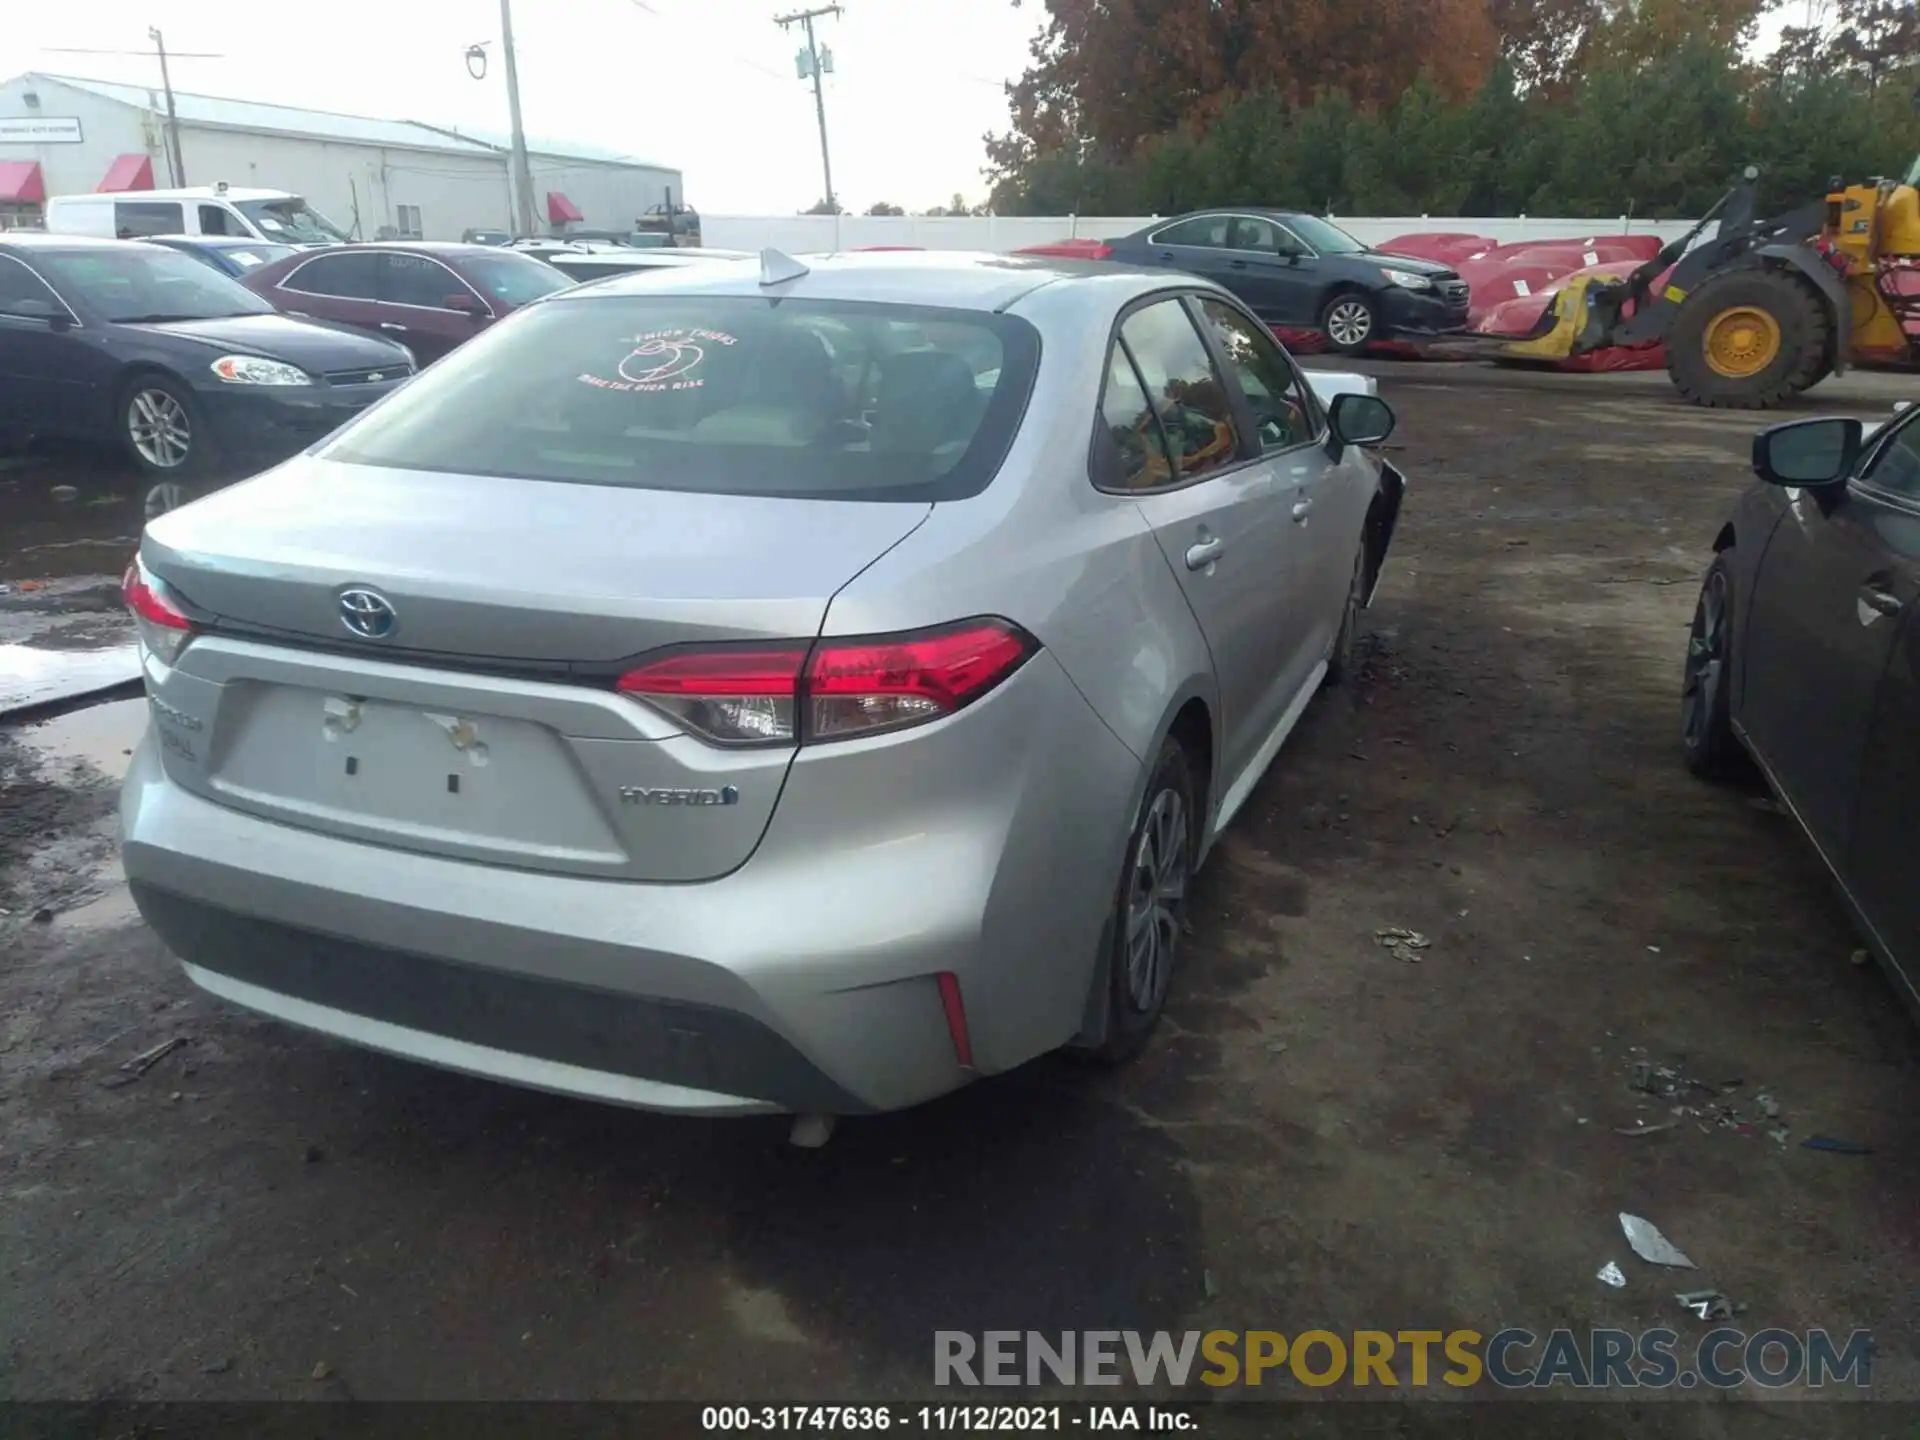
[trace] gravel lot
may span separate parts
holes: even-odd
[[[824,1152],[789,1150],[780,1122],[665,1119],[510,1090],[347,1050],[225,1009],[193,992],[132,913],[112,867],[111,782],[144,720],[135,700],[0,734],[0,1211],[0,1398],[869,1398],[929,1395],[935,1329],[1652,1327],[1702,1333],[1672,1292],[1711,1285],[1746,1307],[1738,1325],[1875,1331],[1875,1395],[1920,1400],[1920,1041],[1878,971],[1849,963],[1855,942],[1810,852],[1759,797],[1693,782],[1676,755],[1682,635],[1712,535],[1741,485],[1753,419],[1686,409],[1656,376],[1563,377],[1441,366],[1380,365],[1411,490],[1360,684],[1317,702],[1205,874],[1168,1025],[1138,1064],[1107,1076],[1046,1060],[907,1115],[844,1124]],[[125,477],[72,462],[82,497],[58,515],[41,504],[43,470],[0,474],[0,509],[35,546],[126,535]],[[62,573],[77,596],[123,558],[110,543],[9,556],[1,580]],[[1621,1210],[1649,1217],[1701,1266],[1696,1278],[1639,1263],[1620,1238]],[[1872,376],[1821,388],[1821,406],[1880,416],[1912,383]],[[1709,1402],[1660,1409],[1663,1434],[1759,1434]],[[1643,1064],[1738,1088],[1659,1099],[1632,1088]],[[174,1036],[186,1041],[131,1084],[108,1087],[122,1062]],[[1590,1429],[1651,1433],[1623,1403],[1589,1411]],[[1411,963],[1375,941],[1391,925],[1431,938]],[[1816,1131],[1872,1145],[1866,1157],[1800,1149]],[[1619,1290],[1594,1278],[1609,1258],[1629,1277]],[[1619,1129],[1678,1118],[1673,1128],[1629,1138]]]

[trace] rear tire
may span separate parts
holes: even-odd
[[[1181,945],[1200,832],[1200,813],[1195,801],[1193,770],[1182,744],[1170,737],[1163,742],[1143,795],[1131,836],[1109,926],[1109,951],[1106,957],[1105,1038],[1098,1046],[1076,1046],[1069,1052],[1079,1058],[1107,1064],[1123,1063],[1143,1050],[1162,1014]]]
[[[1819,380],[1826,366],[1831,326],[1825,303],[1809,282],[1784,267],[1747,265],[1713,276],[1691,293],[1682,304],[1666,339],[1669,376],[1682,395],[1692,403],[1713,408],[1769,409]]]
[[[1681,729],[1683,752],[1688,768],[1704,779],[1725,780],[1746,776],[1751,762],[1732,727],[1730,700],[1736,615],[1732,573],[1732,550],[1717,554],[1705,575],[1690,630],[1683,680]]]

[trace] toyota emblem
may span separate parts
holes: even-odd
[[[377,640],[389,638],[397,628],[397,616],[392,604],[377,592],[366,588],[353,588],[342,592],[339,598],[340,618],[346,629],[356,637]]]

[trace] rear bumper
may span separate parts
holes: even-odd
[[[1380,297],[1381,317],[1391,336],[1436,336],[1463,333],[1468,322],[1468,303],[1450,304],[1431,292],[1414,291],[1395,286],[1387,288]]]
[[[926,730],[801,753],[759,851],[734,873],[709,883],[651,884],[514,869],[327,835],[241,812],[192,793],[168,777],[151,730],[136,753],[120,798],[124,864],[139,909],[200,986],[233,1002],[355,1044],[517,1084],[647,1108],[716,1115],[776,1111],[851,1113],[907,1107],[966,1083],[939,998],[939,973],[958,976],[978,1072],[1002,1071],[1070,1040],[1080,1024],[1141,766],[1098,720],[1045,651],[991,698]]]
[[[369,384],[292,387],[224,385],[200,389],[195,395],[220,455],[237,463],[274,464],[301,452],[404,383],[405,373],[395,379]],[[404,362],[396,362],[396,370],[404,370]]]

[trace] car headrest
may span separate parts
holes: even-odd
[[[895,354],[881,365],[876,385],[873,448],[931,452],[942,445],[969,441],[979,413],[980,395],[971,366],[957,354],[940,349],[922,349]]]

